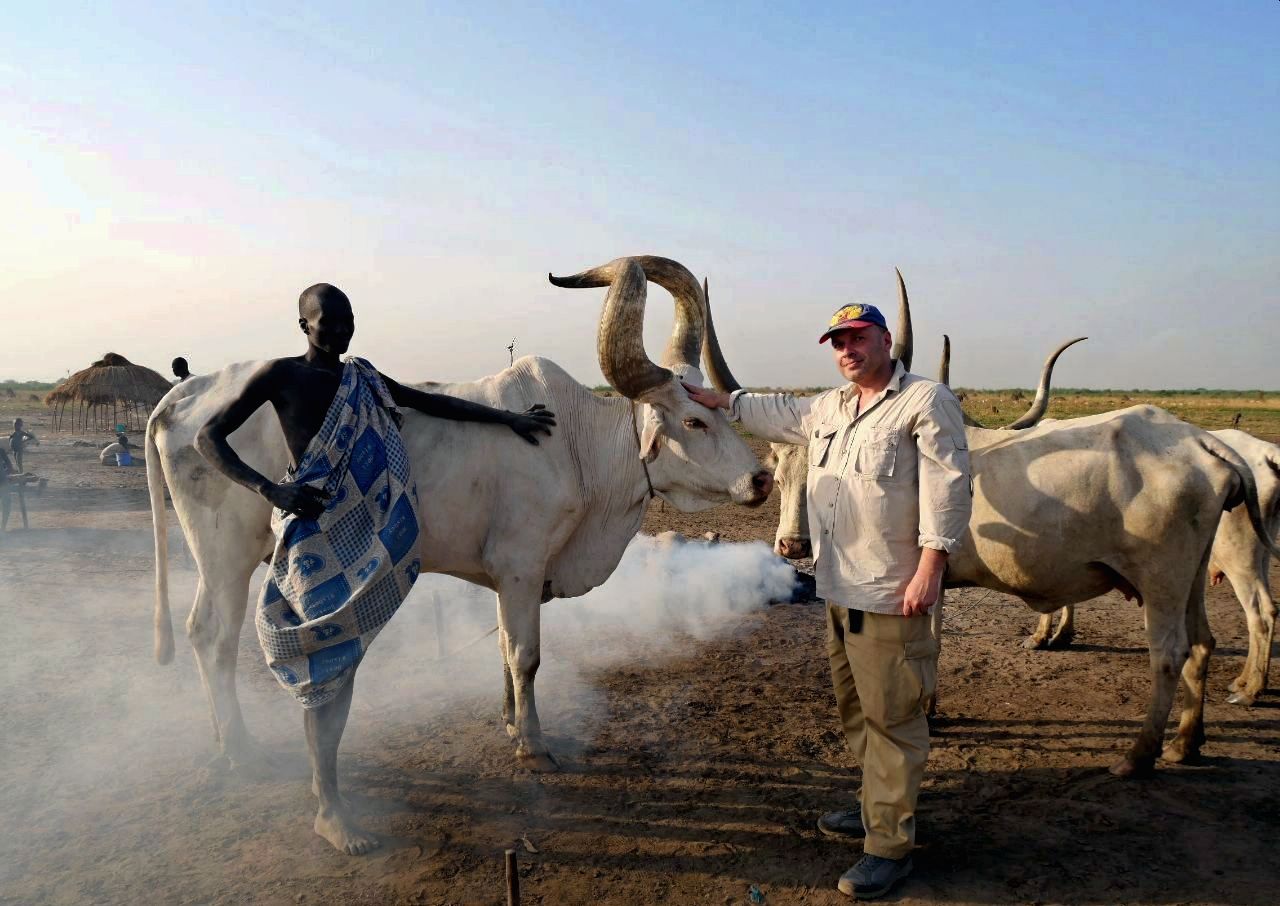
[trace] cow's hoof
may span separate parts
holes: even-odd
[[[1236,705],[1246,707],[1252,707],[1256,701],[1256,695],[1242,690],[1232,691],[1226,700],[1228,704]]]
[[[1161,757],[1164,761],[1175,764],[1189,764],[1198,761],[1202,743],[1195,742],[1185,737],[1177,736],[1163,751]]]
[[[1109,770],[1112,775],[1121,778],[1137,778],[1149,776],[1154,772],[1154,759],[1146,758],[1138,759],[1131,756],[1125,756],[1113,764]]]
[[[1047,639],[1034,635],[1029,637],[1023,642],[1022,647],[1027,650],[1041,650],[1045,648],[1047,644]]]
[[[1070,647],[1074,639],[1074,633],[1057,634],[1050,639],[1047,646],[1049,649],[1060,650]]]
[[[517,739],[519,737],[520,733],[519,729],[513,724],[509,722],[505,722],[505,729],[508,736],[513,739]]]
[[[537,773],[550,773],[560,771],[560,765],[550,752],[539,752],[517,751],[517,760],[521,767]]]
[[[291,766],[291,762],[278,753],[262,745],[254,738],[246,734],[236,742],[228,744],[225,748],[224,755],[230,773],[247,780],[257,780],[268,779],[278,776]]]
[[[1239,692],[1246,684],[1246,678],[1244,674],[1242,674],[1232,679],[1229,685],[1229,690],[1232,692]]]

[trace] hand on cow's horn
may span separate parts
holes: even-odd
[[[542,404],[535,404],[523,413],[510,413],[511,418],[508,424],[514,432],[533,445],[540,444],[535,433],[540,432],[551,435],[551,428],[556,425],[555,415]]]

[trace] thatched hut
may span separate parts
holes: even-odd
[[[119,354],[107,353],[102,359],[67,378],[46,396],[45,404],[54,410],[53,429],[74,431],[111,430],[118,424],[124,424],[129,431],[142,430],[153,407],[171,388],[171,383],[155,370],[134,364]]]

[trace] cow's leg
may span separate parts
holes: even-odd
[[[525,766],[536,771],[553,771],[559,767],[544,742],[537,713],[534,692],[534,678],[540,662],[540,615],[542,576],[531,572],[510,571],[505,573],[499,588],[500,635],[507,669],[511,677],[513,718],[517,743],[516,757]]]
[[[1231,580],[1245,613],[1249,637],[1249,651],[1241,674],[1231,684],[1232,693],[1227,699],[1230,704],[1252,706],[1266,688],[1271,648],[1273,642],[1276,608],[1265,579],[1266,571],[1251,570],[1251,576]]]
[[[1052,628],[1053,613],[1041,614],[1036,628],[1031,636],[1026,639],[1023,644],[1023,649],[1034,650],[1044,649],[1048,644]]]
[[[945,588],[941,588],[939,593],[939,597],[930,614],[930,633],[938,646],[939,657],[942,641],[944,618],[944,610]],[[936,685],[934,690],[926,699],[925,706],[926,718],[932,719],[936,717],[938,698]]]
[[[1205,740],[1203,713],[1209,660],[1215,645],[1207,619],[1204,599],[1206,568],[1202,566],[1192,587],[1185,616],[1190,653],[1181,673],[1181,687],[1183,698],[1183,709],[1176,737],[1165,749],[1163,757],[1170,762],[1181,763],[1197,756]]]
[[[1152,770],[1161,746],[1179,675],[1188,657],[1187,609],[1188,593],[1185,583],[1180,591],[1170,583],[1143,583],[1156,589],[1156,593],[1142,595],[1149,646],[1152,678],[1152,692],[1143,726],[1129,753],[1111,767],[1112,774],[1124,777],[1147,774]]]
[[[222,744],[222,731],[218,713],[217,703],[214,697],[211,674],[207,672],[198,654],[196,660],[197,669],[201,679],[201,684],[206,696],[215,742],[221,752]],[[207,599],[207,591],[202,577],[198,578],[195,598],[187,625],[188,637],[192,638],[192,627],[197,615],[208,611],[210,605]]]
[[[334,699],[324,705],[305,711],[304,722],[313,773],[313,790],[320,800],[314,826],[315,832],[327,840],[339,851],[353,855],[366,853],[379,845],[377,839],[359,827],[350,814],[348,807],[339,794],[337,775],[337,752],[349,713],[354,688],[355,672],[354,667],[352,674]]]
[[[222,755],[233,769],[256,768],[266,759],[263,752],[247,731],[236,692],[235,680],[239,637],[246,609],[249,581],[252,571],[251,567],[214,583],[201,579],[192,611],[187,622],[187,631],[210,705],[215,734]]]
[[[1245,685],[1253,670],[1253,666],[1257,656],[1256,645],[1258,637],[1255,633],[1255,614],[1252,601],[1247,594],[1247,590],[1241,590],[1234,580],[1231,584],[1244,611],[1249,635],[1248,650],[1245,661],[1240,674],[1231,680],[1228,687],[1231,693],[1239,692]],[[1219,586],[1226,577],[1225,570],[1216,562],[1211,562],[1209,576],[1209,584],[1214,587]],[[1245,704],[1233,696],[1228,696],[1228,703]],[[1215,553],[1217,553],[1217,544],[1215,540]]]
[[[1255,669],[1255,673],[1258,683],[1258,694],[1266,692],[1275,633],[1275,628],[1278,612],[1277,604],[1270,594],[1268,585],[1263,581],[1259,586],[1261,591],[1259,607],[1263,622],[1264,631],[1260,639],[1260,650]],[[1268,572],[1264,569],[1261,574],[1265,576]]]
[[[507,659],[506,642],[502,639],[499,646],[502,650],[504,678],[503,720],[508,736],[514,739],[518,737],[520,732],[515,722],[515,692],[512,671]]]
[[[504,687],[502,713],[503,723],[508,736],[513,739],[519,738],[519,730],[515,722],[515,696],[514,685],[511,668],[507,658],[507,646],[505,637],[500,631],[498,646],[502,656],[504,679]],[[496,595],[497,607],[497,620],[500,628],[503,623],[501,597]]]
[[[1057,629],[1047,643],[1050,649],[1059,649],[1069,647],[1074,638],[1074,613],[1075,605],[1070,604],[1063,607],[1059,612],[1060,617]]]

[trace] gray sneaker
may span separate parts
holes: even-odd
[[[890,891],[894,885],[908,876],[913,868],[910,856],[895,860],[864,853],[862,858],[840,878],[837,887],[840,892],[855,899],[873,899],[881,897]]]
[[[851,809],[832,812],[822,815],[817,822],[817,826],[820,831],[829,836],[852,838],[862,838],[866,836],[859,805]]]

